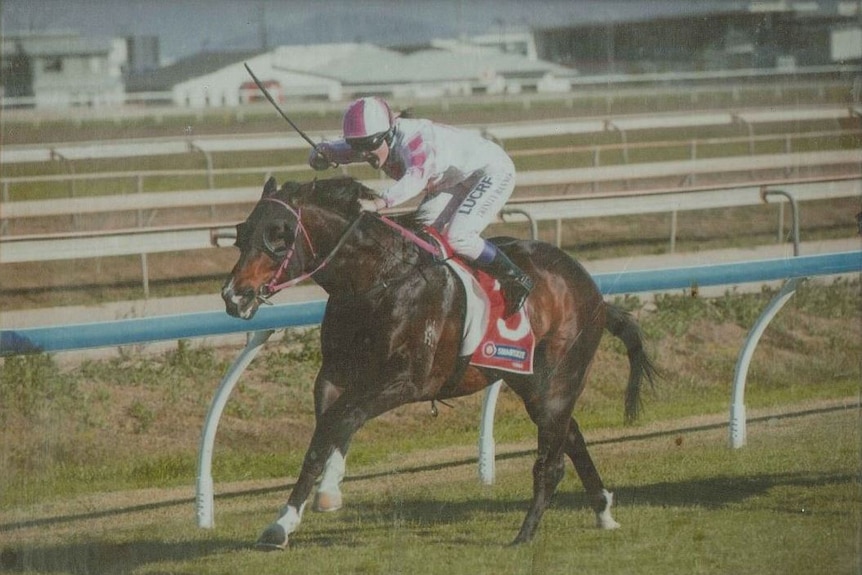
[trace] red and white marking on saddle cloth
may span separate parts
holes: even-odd
[[[523,307],[509,318],[503,318],[505,303],[498,281],[490,275],[467,265],[456,257],[451,257],[451,251],[442,239],[434,233],[447,255],[446,262],[464,284],[467,297],[464,330],[464,338],[460,355],[471,357],[471,364],[480,367],[487,367],[520,374],[532,374],[535,345],[535,338],[526,311]]]
[[[486,329],[480,342],[472,354],[471,364],[480,367],[493,368],[516,373],[533,374],[533,358],[535,346],[535,338],[524,306],[519,311],[504,319],[505,302],[498,281],[490,275],[478,270],[471,270],[487,299],[479,305],[488,305],[488,320]],[[468,314],[472,312],[468,303]]]
[[[490,300],[490,315],[488,327],[484,337],[472,356],[471,364],[482,367],[489,367],[517,373],[533,374],[533,358],[535,346],[535,339],[525,307],[507,318],[502,317],[506,306],[498,281],[486,273],[479,271],[475,276]]]

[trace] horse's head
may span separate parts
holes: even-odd
[[[235,244],[240,250],[240,256],[221,292],[229,315],[251,320],[262,302],[266,302],[270,296],[309,277],[321,268],[330,251],[335,248],[332,237],[339,238],[346,223],[357,218],[359,214],[359,198],[367,195],[369,190],[354,180],[347,178],[317,181],[302,184],[287,182],[279,189],[273,177],[266,182],[261,198],[245,222],[238,224]]]

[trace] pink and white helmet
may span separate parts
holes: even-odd
[[[391,131],[393,124],[393,115],[389,106],[383,99],[376,97],[365,97],[356,100],[349,105],[344,115],[343,122],[343,136],[352,147],[368,150],[376,149]]]

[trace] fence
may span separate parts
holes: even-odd
[[[734,187],[722,186],[667,190],[639,191],[512,200],[508,205],[511,217],[525,217],[532,222],[557,221],[556,244],[560,245],[562,220],[568,219],[651,213],[673,213],[669,239],[672,250],[676,235],[676,213],[684,211],[756,205],[766,201],[765,193],[778,190],[788,194],[798,202],[849,197],[862,197],[862,179],[851,177],[776,182]],[[29,236],[5,237],[0,245],[0,263],[30,262],[181,251],[207,248],[219,245],[219,236],[230,235],[228,225],[201,224],[192,226],[132,229]],[[129,201],[124,207],[129,210],[187,206],[206,200],[213,204],[254,203],[261,192],[254,188],[233,188],[228,190],[168,193],[124,196]],[[32,215],[42,211],[52,214],[71,208],[86,212],[100,211],[115,203],[113,198],[72,198],[61,202],[12,202],[5,210],[8,217]],[[596,170],[567,170],[553,173],[536,172],[520,175],[519,180],[534,184],[566,182],[573,183],[594,174]],[[632,178],[660,173],[686,174],[699,166],[676,162],[665,162],[671,166],[650,164],[627,167],[625,173]],[[854,160],[862,164],[862,151],[841,152],[838,161]],[[720,166],[734,170],[740,168],[741,159],[720,159]],[[143,284],[147,287],[146,263],[143,259]]]
[[[761,203],[764,190],[783,189],[801,202],[815,200],[862,196],[862,180],[855,176],[757,182],[747,185],[719,185],[666,190],[638,190],[600,194],[511,199],[508,206],[528,213],[532,219],[539,221],[746,206]],[[168,228],[153,227],[43,235],[13,236],[3,238],[7,250],[0,255],[0,263],[137,254],[164,251],[160,246],[169,247],[174,240],[181,249],[202,249],[213,245],[208,233],[198,233],[198,238],[189,245],[181,236],[184,232],[218,230],[230,224],[201,224]],[[215,205],[255,204],[260,195],[260,188],[231,188],[227,189],[159,193],[123,196],[119,206],[115,198],[102,197],[80,198],[57,201],[13,202],[3,209],[7,218],[92,213],[162,209],[176,209],[204,204]],[[550,174],[545,181],[541,173],[531,179],[531,173],[522,175],[527,182],[566,181],[571,185],[582,181],[578,172],[569,170],[562,174]],[[862,160],[862,152],[851,152],[837,159]],[[79,242],[73,249],[66,250],[58,244],[62,241]],[[636,167],[631,167],[625,174],[634,179],[642,174]],[[647,164],[644,171],[653,174],[658,170]],[[86,238],[98,238],[91,246],[87,245]],[[176,238],[160,238],[177,234]],[[675,169],[667,168],[671,172],[679,174]]]
[[[749,138],[754,138],[754,126],[762,123],[849,119],[862,116],[862,105],[822,106],[757,109],[730,111],[675,113],[588,118],[520,123],[473,126],[474,130],[499,141],[512,139],[609,132],[623,133],[627,131],[685,127],[742,125],[748,127]],[[303,149],[309,148],[307,142],[298,136],[266,133],[232,137],[188,137],[76,143],[58,143],[47,145],[6,146],[0,150],[0,163],[7,165],[19,163],[44,162],[63,159],[71,161],[173,155],[196,153],[207,155],[215,153]],[[341,135],[334,132],[318,133],[319,138],[335,138]]]

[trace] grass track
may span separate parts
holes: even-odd
[[[525,511],[530,487],[529,444],[500,445],[496,485],[489,488],[477,484],[473,450],[437,450],[414,456],[407,462],[352,469],[345,487],[347,506],[337,514],[307,513],[288,553],[262,554],[248,548],[260,529],[270,520],[285,496],[274,482],[222,485],[216,507],[217,529],[209,531],[195,529],[190,490],[151,490],[86,496],[75,501],[0,512],[2,539],[0,571],[43,573],[445,573],[544,574],[567,573],[852,573],[858,569],[860,491],[858,460],[860,437],[858,402],[848,401],[797,405],[785,412],[753,412],[748,447],[733,452],[726,448],[725,415],[661,423],[634,431],[608,430],[589,433],[594,457],[617,498],[616,517],[624,527],[615,533],[596,530],[581,487],[570,469],[534,543],[518,548],[504,547],[514,536]]]

